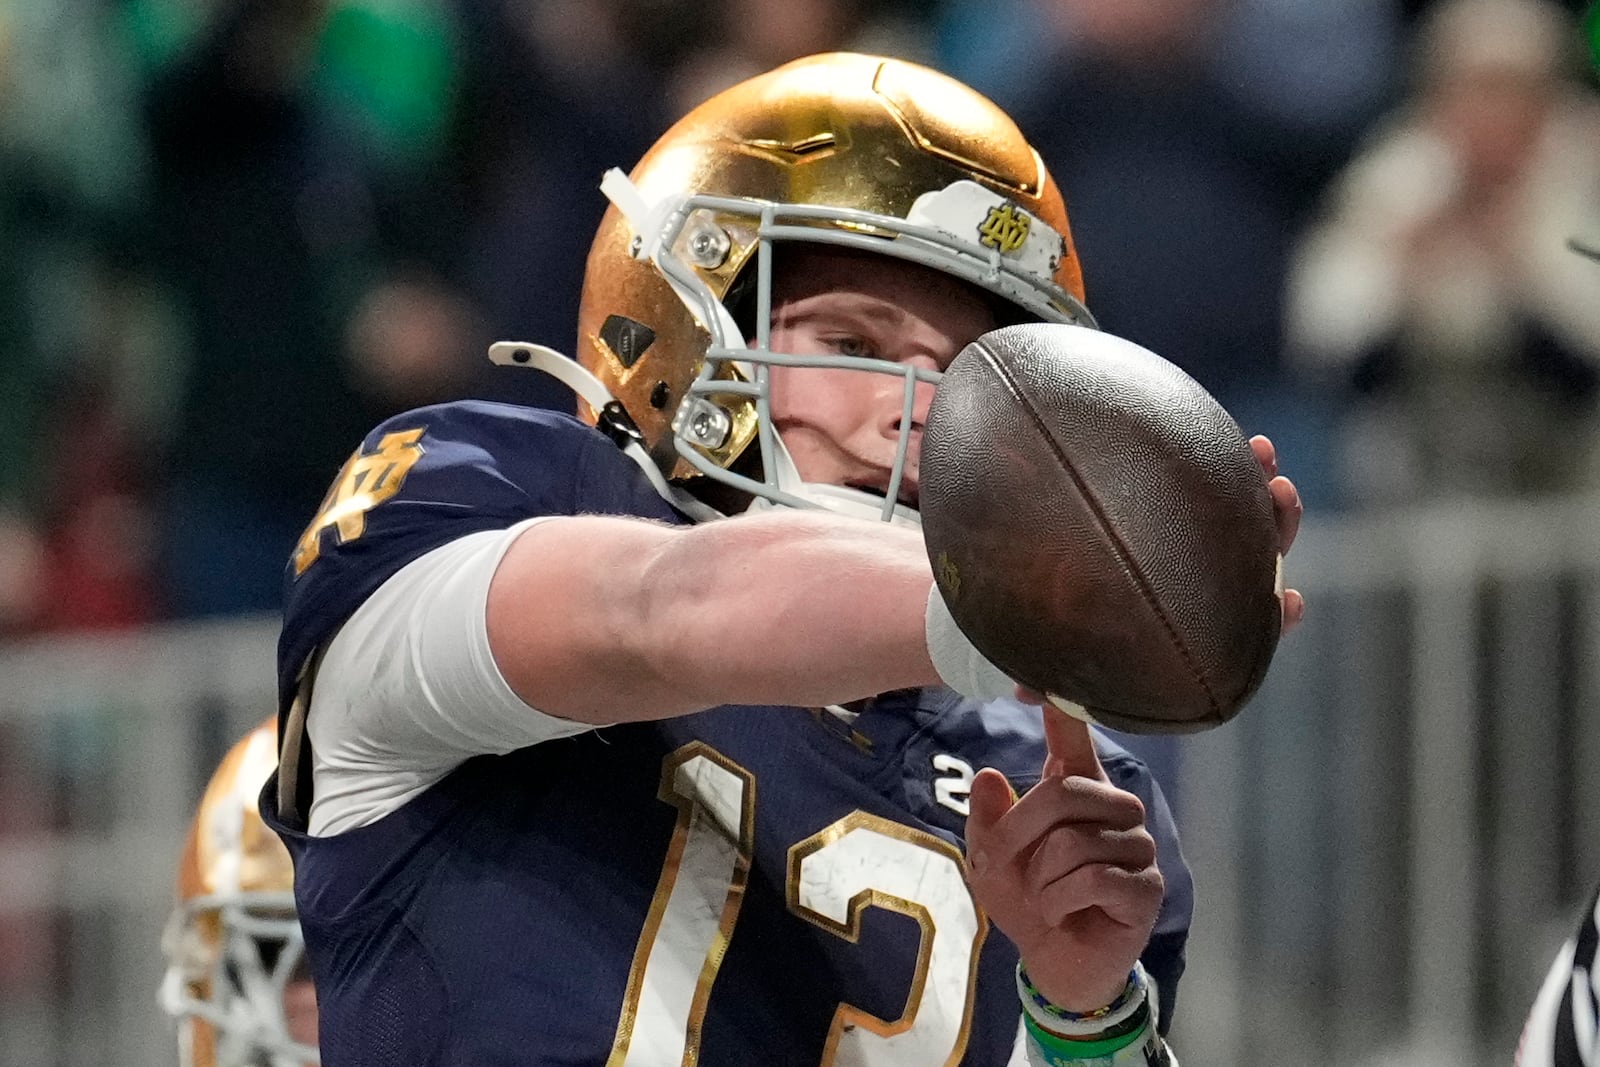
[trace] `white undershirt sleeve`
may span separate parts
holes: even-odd
[[[315,836],[330,836],[370,824],[397,809],[473,755],[505,752],[591,729],[590,725],[550,716],[528,706],[512,690],[493,659],[487,636],[486,609],[489,584],[508,547],[531,525],[559,517],[531,519],[508,528],[471,534],[435,549],[402,568],[368,598],[331,640],[316,675],[306,727],[311,741],[314,796],[308,831]]]

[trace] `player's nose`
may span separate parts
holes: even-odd
[[[904,378],[892,378],[892,387],[880,393],[879,430],[887,438],[898,439],[902,431],[908,428],[913,435],[912,447],[918,446],[936,388],[934,383],[912,379],[909,374]],[[909,410],[907,403],[907,390],[911,392]],[[906,421],[909,413],[909,427]]]

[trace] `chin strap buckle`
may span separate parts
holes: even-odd
[[[612,400],[605,403],[597,413],[596,428],[620,449],[625,449],[631,444],[637,444],[640,448],[645,448],[645,439],[634,421],[619,401]]]

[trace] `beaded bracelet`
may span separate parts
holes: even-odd
[[[1121,1025],[1143,1009],[1147,1009],[1149,985],[1142,965],[1136,962],[1122,991],[1110,1004],[1086,1013],[1078,1013],[1055,1005],[1034,986],[1020,960],[1016,971],[1018,992],[1027,1016],[1047,1031],[1068,1038],[1106,1038],[1112,1030],[1121,1033]]]

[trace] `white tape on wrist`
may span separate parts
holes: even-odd
[[[961,695],[984,701],[988,701],[1015,695],[1016,683],[997,666],[987,659],[961,632],[936,583],[931,587],[926,612],[926,639],[933,666],[944,684]]]

